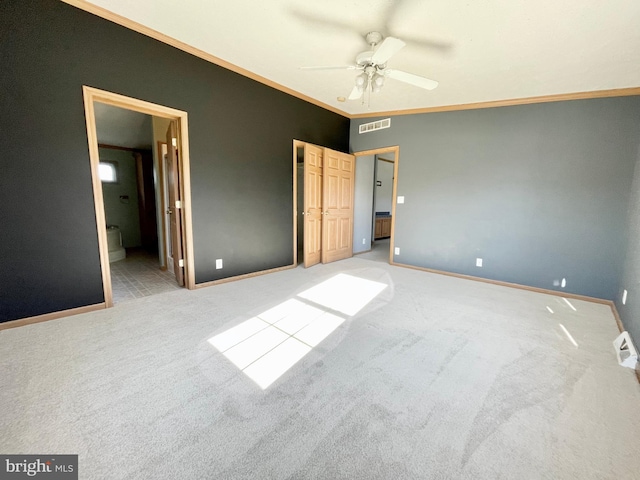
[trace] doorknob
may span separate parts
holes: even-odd
[[[325,215],[329,215],[329,212],[327,211],[324,212]]]

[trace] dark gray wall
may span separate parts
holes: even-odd
[[[390,129],[359,135],[357,126],[373,119],[359,119],[351,124],[351,150],[356,151],[391,145],[400,145],[398,195],[405,195],[406,203],[396,208],[395,245],[402,253],[394,259],[401,263],[613,300],[617,292],[624,257],[627,207],[633,170],[640,138],[640,96],[540,104],[467,111],[393,117]],[[477,256],[483,258],[484,268],[474,267]],[[566,277],[566,289],[553,285]]]
[[[632,336],[635,346],[640,349],[640,150],[639,148],[633,179],[631,197],[629,204],[627,219],[628,232],[627,236],[628,240],[624,260],[624,264],[621,282],[615,300],[615,304],[625,328]],[[622,305],[622,296],[625,289],[627,290],[626,304]]]
[[[0,187],[0,322],[102,302],[103,297],[81,85],[87,85],[183,110],[188,112],[190,148],[196,282],[200,283],[225,277],[292,264],[292,142],[294,138],[344,151],[348,148],[348,119],[317,107],[56,0],[3,0],[0,4],[0,140]],[[215,258],[224,258],[224,270],[215,270]]]

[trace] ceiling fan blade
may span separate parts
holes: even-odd
[[[299,69],[304,70],[354,70],[358,68],[358,66],[352,65],[346,65],[344,66],[305,66],[299,67]]]
[[[438,86],[438,82],[427,78],[406,72],[398,70],[386,69],[384,72],[385,76],[425,89],[429,90],[433,90]]]
[[[391,25],[395,24],[393,23],[396,16],[398,11],[402,9],[403,0],[396,0],[389,3],[383,17],[384,21],[383,25],[382,30],[383,35],[388,36],[392,36],[390,32],[392,31]]]
[[[348,98],[350,100],[356,100],[362,97],[363,93],[363,90],[358,89],[358,87],[356,86],[354,86]]]
[[[333,18],[318,14],[312,14],[299,9],[295,7],[288,8],[288,12],[302,22],[306,23],[310,26],[317,28],[318,27],[323,27],[333,29],[351,31],[357,31],[356,25],[345,22],[336,18]]]
[[[403,35],[404,40],[409,44],[415,45],[422,48],[425,48],[445,53],[449,53],[453,48],[453,43],[449,41],[430,40],[422,37],[412,36]]]
[[[372,63],[379,65],[383,65],[394,55],[406,45],[402,40],[392,37],[386,37],[373,54],[371,58]]]

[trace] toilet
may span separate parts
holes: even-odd
[[[107,236],[108,246],[109,264],[117,261],[122,260],[126,257],[126,252],[122,245],[122,241],[121,232],[118,226],[114,225],[109,225],[111,226],[107,226]]]

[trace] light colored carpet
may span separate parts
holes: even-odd
[[[111,309],[0,332],[0,453],[78,453],[81,479],[268,479],[497,479],[626,479],[637,478],[640,467],[637,442],[640,434],[640,388],[632,371],[618,366],[611,342],[619,334],[608,306],[545,295],[390,266],[359,257],[338,263],[296,269],[195,291],[184,290],[133,300]],[[380,294],[354,317],[344,316],[345,322],[264,391],[212,346],[207,340],[342,272],[388,285]],[[575,338],[576,347],[560,325]]]
[[[389,263],[390,243],[390,239],[385,239],[377,240],[373,242],[371,250],[365,253],[359,254],[358,255],[359,258],[380,262]]]

